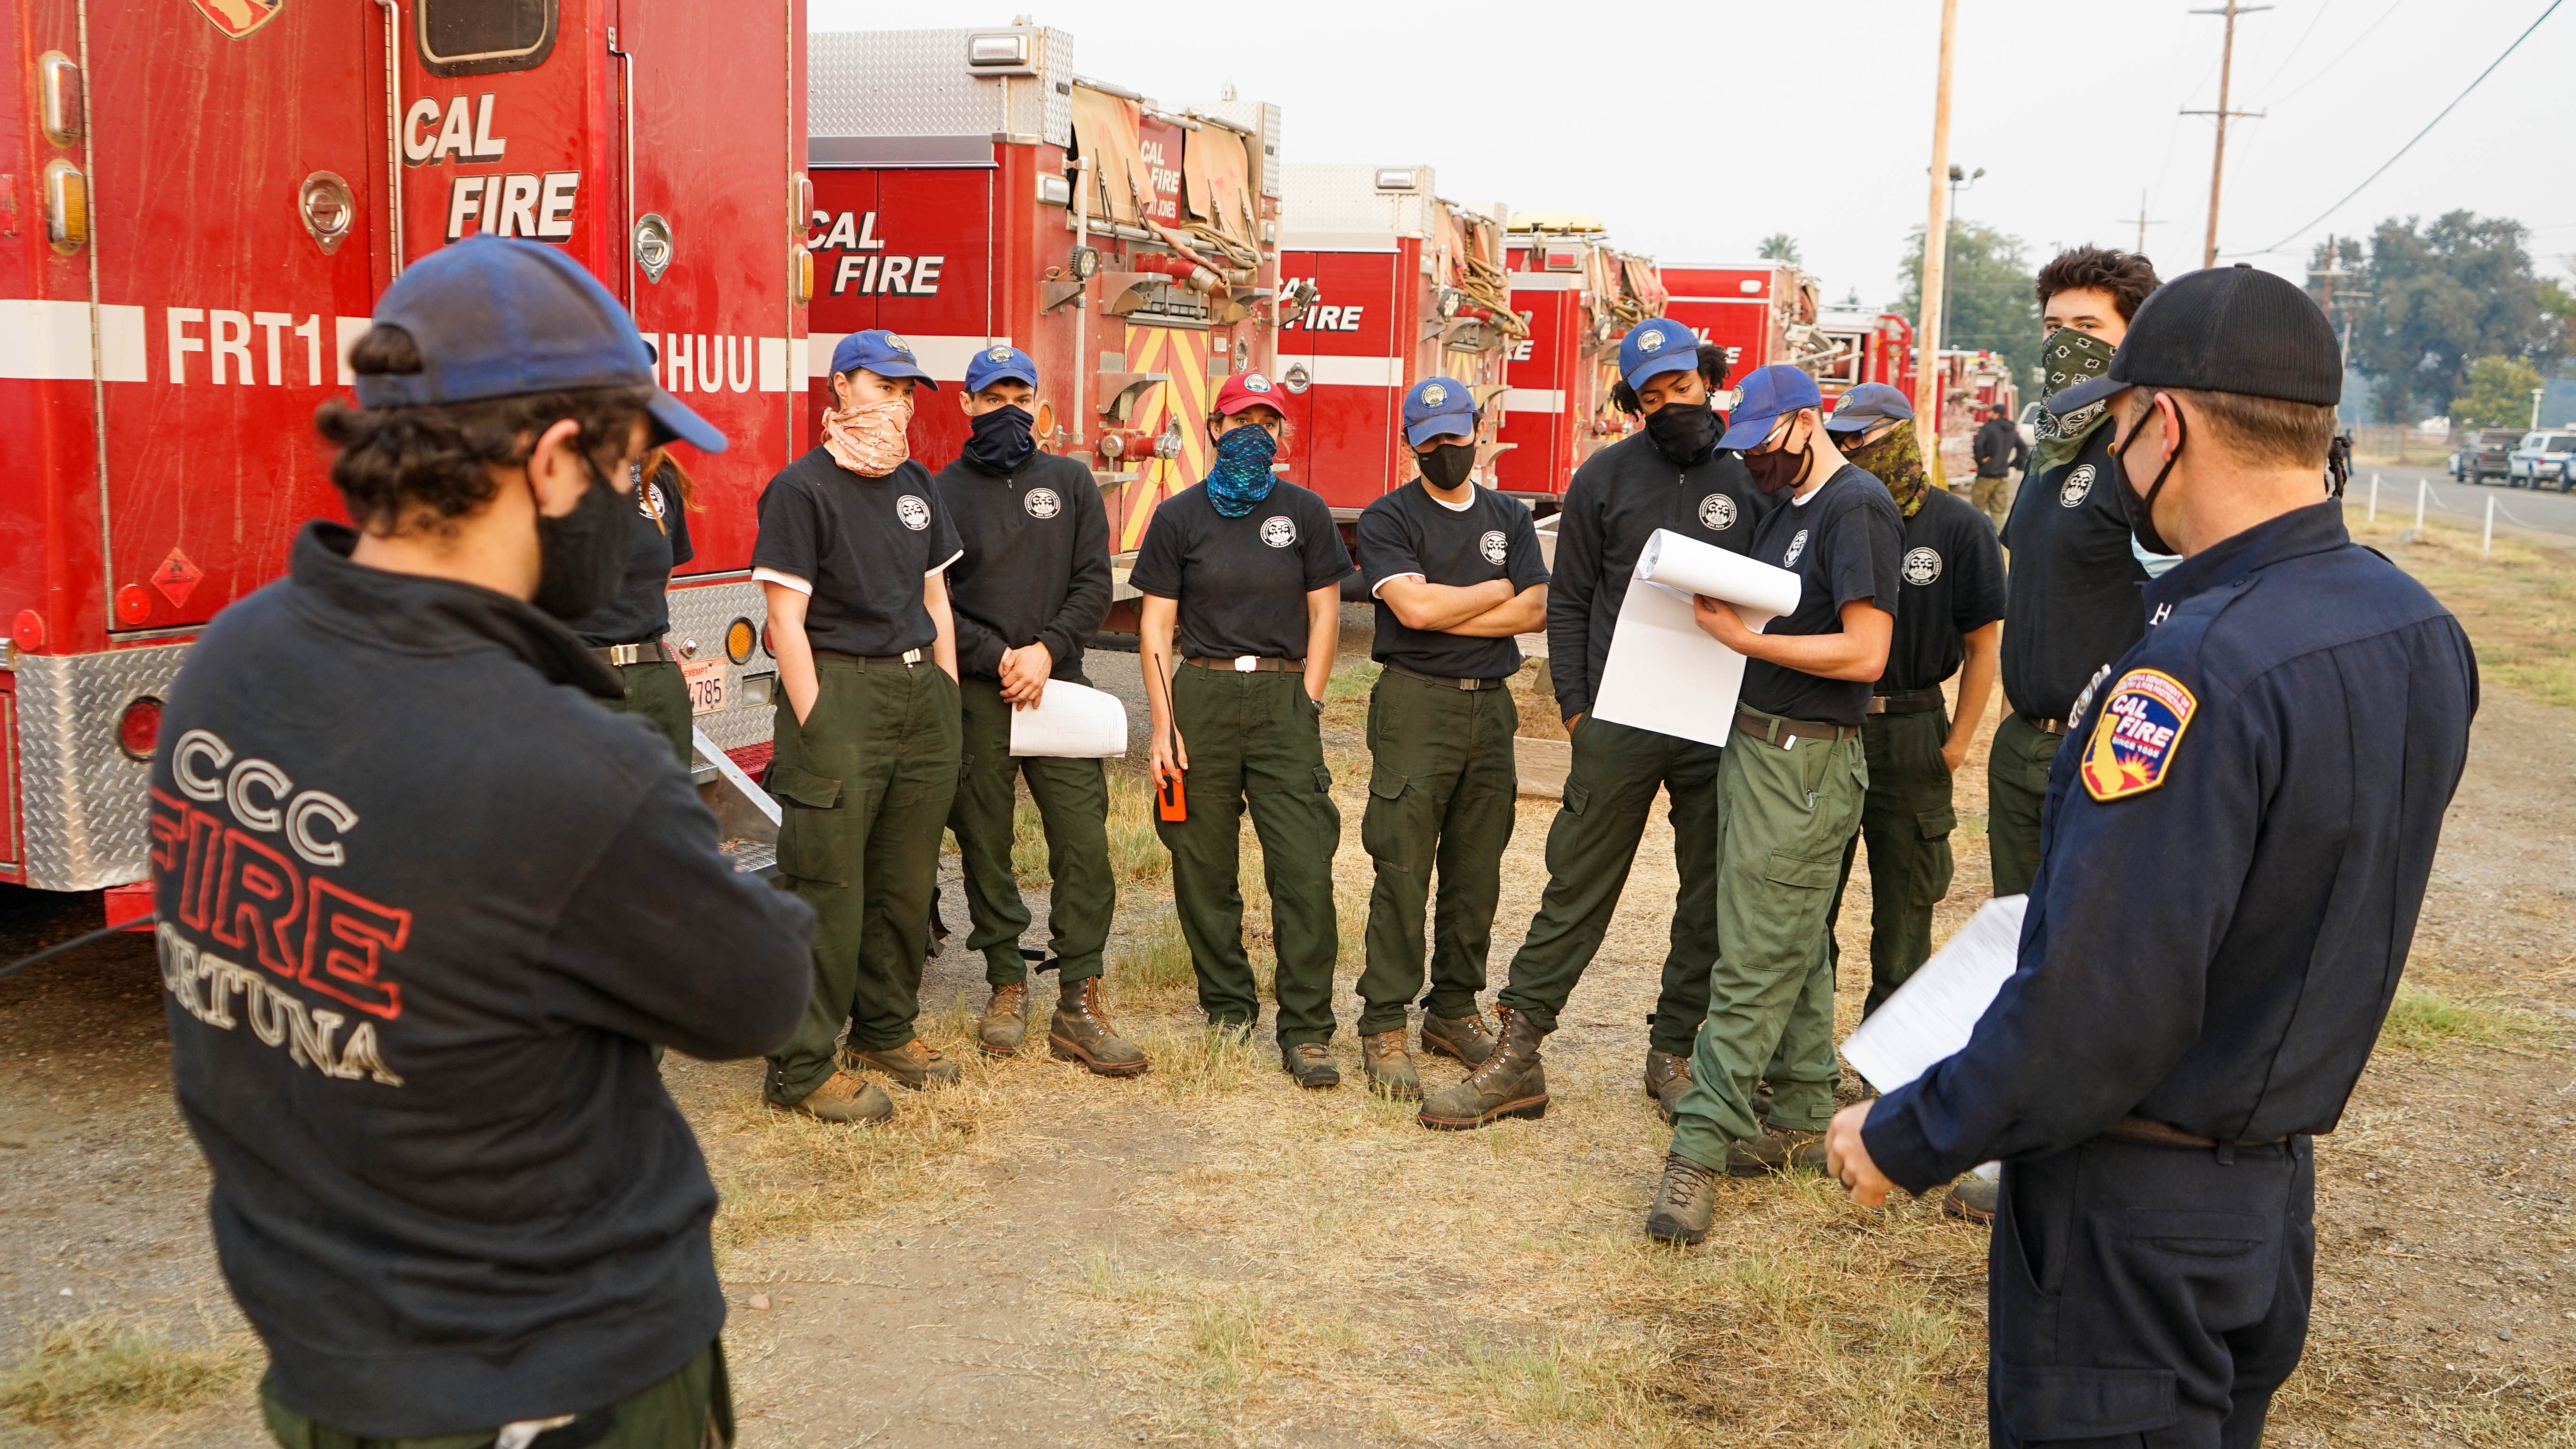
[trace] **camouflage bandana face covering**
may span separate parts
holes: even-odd
[[[1919,451],[1918,436],[1910,421],[1901,421],[1884,436],[1867,445],[1842,449],[1846,461],[1876,477],[1887,486],[1905,517],[1912,517],[1922,508],[1929,479]]]
[[[2117,348],[2100,337],[2070,328],[2059,328],[2043,341],[2044,394],[2052,395],[2106,372]],[[2034,423],[2035,448],[2030,472],[2034,477],[2072,459],[2089,436],[2107,417],[2107,399],[2059,417],[2041,409]]]

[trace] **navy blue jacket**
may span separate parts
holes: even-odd
[[[2459,623],[2419,584],[2349,538],[2336,503],[2280,516],[2192,557],[2144,587],[2149,631],[2089,694],[2051,774],[2042,855],[2012,975],[1961,1051],[1876,1103],[1862,1134],[1873,1161],[1896,1184],[1920,1193],[1983,1161],[2042,1156],[2078,1144],[2129,1113],[2216,1139],[2266,1139],[2332,1130],[2370,1052],[2405,961],[2444,814],[2463,767],[2478,688],[2473,654]]]

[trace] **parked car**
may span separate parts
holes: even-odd
[[[2512,451],[2523,435],[2517,430],[2489,428],[2473,430],[2465,437],[2461,448],[2451,456],[2450,473],[2459,482],[2484,484],[2490,479],[2508,479]]]
[[[2554,482],[2559,491],[2565,492],[2576,486],[2576,433],[2537,431],[2523,436],[2509,456],[2508,467],[2509,486],[2537,487]]]

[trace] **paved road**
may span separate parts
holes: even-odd
[[[2426,519],[2482,527],[2488,500],[2494,500],[2498,532],[2523,532],[2576,537],[2576,493],[2556,493],[2553,482],[2543,491],[2492,484],[2470,485],[2452,481],[2446,470],[2434,466],[2358,466],[2347,493],[2347,507],[2367,509],[2374,475],[2379,479],[2379,517],[2412,521],[2418,479],[2429,485],[2425,500]]]

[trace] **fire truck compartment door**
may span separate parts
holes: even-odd
[[[312,431],[316,406],[350,384],[345,351],[368,327],[386,240],[387,132],[383,92],[359,57],[382,57],[383,14],[371,5],[290,6],[273,27],[239,40],[184,7],[165,20],[95,26],[88,82],[94,128],[95,286],[107,317],[140,312],[138,367],[121,377],[112,354],[98,419],[103,459],[104,627],[121,632],[191,627],[278,574],[302,519],[342,514]],[[324,251],[297,203],[309,177],[336,174],[350,195],[345,243]],[[204,100],[203,129],[173,136],[174,94]]]
[[[1140,219],[1140,200],[1154,196],[1150,172],[1141,153],[1142,110],[1136,103],[1077,84],[1072,93],[1072,116],[1079,156],[1090,159],[1100,190],[1102,213],[1111,221],[1134,226]]]

